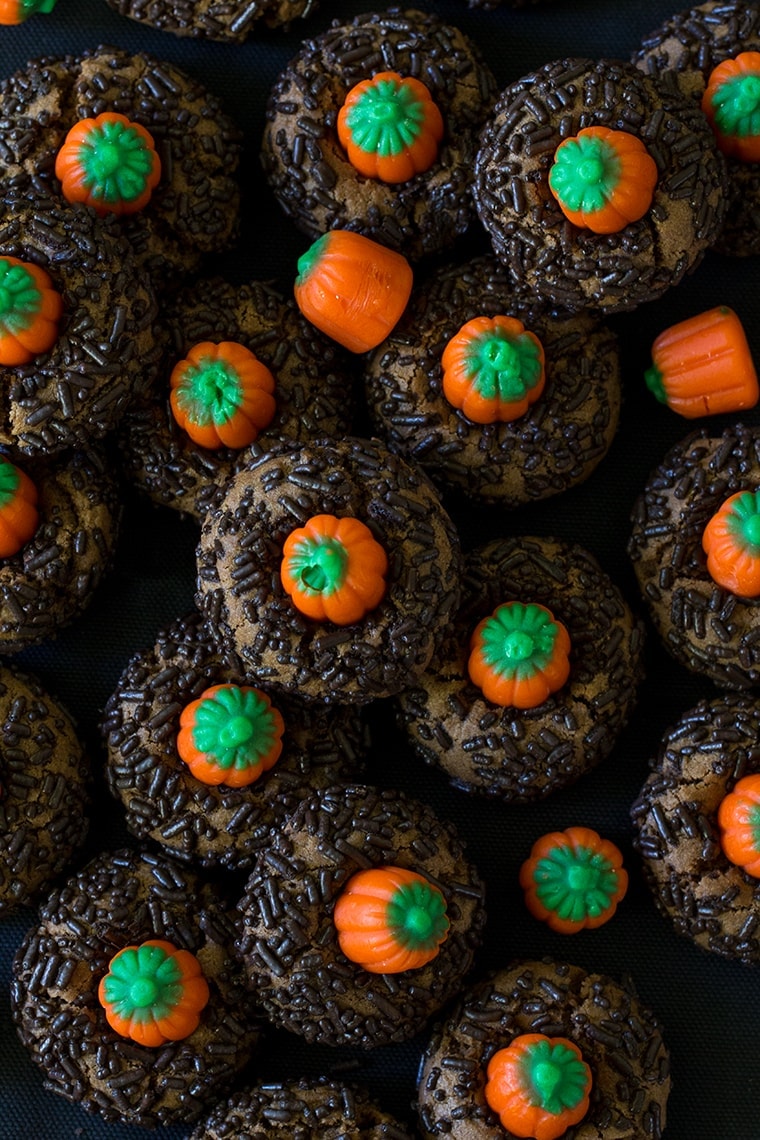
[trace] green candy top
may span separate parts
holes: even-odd
[[[439,945],[449,928],[449,922],[446,916],[446,903],[441,891],[429,882],[412,882],[399,887],[388,902],[387,913],[387,923],[395,941],[405,949],[425,951],[433,949]]]
[[[485,623],[482,630],[482,655],[486,664],[498,675],[525,680],[546,667],[552,657],[558,630],[549,613],[538,605],[515,602],[502,604]]]
[[[27,329],[32,325],[42,304],[42,296],[40,290],[31,273],[23,265],[13,264],[8,258],[0,257],[0,334],[14,334]]]
[[[243,389],[239,373],[233,364],[219,357],[205,356],[196,363],[188,365],[177,388],[177,400],[188,419],[200,426],[227,424],[232,419],[243,400]]]
[[[182,971],[175,958],[160,946],[145,943],[136,947],[128,947],[113,958],[103,982],[103,993],[106,1001],[117,1016],[126,1020],[130,1019],[138,1023],[165,1018],[171,1015],[183,998]]]
[[[346,579],[348,564],[348,553],[344,544],[334,537],[324,536],[319,539],[303,537],[297,544],[288,562],[288,568],[292,577],[299,581],[301,588],[308,592],[326,595],[330,595],[342,587]]]
[[[219,686],[208,698],[198,701],[192,733],[193,743],[208,763],[224,770],[235,769],[239,771],[258,767],[270,753],[279,735],[274,711],[259,693],[252,689],[244,690],[235,685]]]
[[[465,372],[480,396],[486,400],[499,400],[505,403],[516,403],[537,385],[541,377],[542,369],[540,349],[533,338],[524,333],[515,337],[509,337],[501,330],[497,328],[474,339],[466,352]]]
[[[549,1040],[539,1040],[529,1045],[520,1061],[521,1078],[524,1085],[526,1096],[530,1103],[553,1115],[558,1115],[566,1110],[575,1108],[585,1098],[587,1083],[587,1067],[570,1048],[560,1042],[553,1043]]]
[[[589,847],[558,845],[547,855],[537,860],[532,875],[538,900],[561,920],[578,923],[588,918],[597,918],[609,909],[615,899],[619,884],[618,872],[604,854]]]
[[[558,149],[549,176],[550,187],[561,204],[573,212],[593,213],[602,209],[620,181],[621,173],[621,161],[615,147],[600,137],[578,136],[565,142]]]
[[[733,501],[729,509],[727,523],[727,528],[738,546],[746,551],[754,557],[760,556],[760,491],[746,491]]]
[[[760,74],[740,74],[726,80],[718,86],[711,96],[711,102],[715,125],[721,134],[729,137],[740,138],[760,135]]]
[[[412,87],[401,80],[390,78],[378,78],[367,85],[347,112],[346,121],[353,143],[365,152],[375,153],[384,157],[397,155],[415,144],[423,129],[425,116],[424,104]]]
[[[6,507],[15,498],[18,488],[20,480],[19,470],[13,463],[4,458],[0,458],[0,510]]]
[[[79,158],[83,173],[83,181],[93,198],[106,204],[124,202],[129,203],[138,200],[147,191],[154,164],[153,153],[142,134],[131,124],[115,120],[104,120],[93,125],[80,145]]]

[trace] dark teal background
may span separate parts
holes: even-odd
[[[705,954],[675,934],[655,910],[632,851],[629,812],[663,730],[713,687],[672,663],[650,635],[646,677],[635,716],[610,759],[574,787],[537,806],[507,806],[465,796],[450,789],[442,775],[424,768],[395,736],[384,706],[373,710],[374,741],[369,780],[413,792],[457,824],[488,885],[489,927],[476,972],[503,965],[515,956],[554,955],[596,972],[632,976],[642,1000],[659,1014],[672,1055],[673,1084],[666,1140],[757,1140],[760,1136],[757,1029],[760,1013],[760,972]],[[663,300],[613,320],[622,351],[624,402],[621,426],[610,454],[585,485],[551,502],[512,513],[448,504],[467,548],[489,537],[518,533],[552,534],[578,541],[590,549],[636,609],[641,609],[626,552],[630,508],[652,465],[693,426],[654,402],[642,383],[651,341],[665,326],[720,303],[730,304],[741,315],[756,357],[760,361],[760,264],[709,255],[695,274]],[[150,31],[114,14],[103,0],[60,0],[52,15],[34,17],[19,28],[0,28],[0,74],[7,75],[34,56],[80,51],[104,43],[174,61],[214,91],[245,131],[243,230],[237,249],[207,268],[236,280],[267,279],[290,291],[297,258],[308,243],[282,216],[259,175],[258,152],[269,86],[306,36],[320,32],[331,20],[378,7],[363,1],[329,3],[287,32],[260,31],[244,45],[202,42]],[[126,512],[116,565],[83,618],[55,641],[15,658],[64,702],[79,723],[98,774],[104,765],[96,722],[130,654],[151,644],[158,628],[191,607],[197,525],[141,502],[125,491]],[[663,0],[610,4],[594,0],[482,11],[453,0],[418,4],[463,29],[481,48],[502,87],[558,55],[628,58],[642,37],[675,11]],[[631,877],[630,890],[613,921],[598,930],[571,937],[553,935],[526,914],[517,882],[518,869],[539,834],[574,824],[592,826],[621,846]],[[9,1015],[7,992],[13,952],[35,917],[30,908],[0,922],[0,1140],[120,1140],[141,1135],[140,1129],[106,1123],[42,1089],[42,1078],[18,1043]],[[246,1074],[252,1079],[340,1073],[364,1082],[384,1108],[411,1122],[417,1064],[424,1036],[407,1045],[363,1054],[306,1046],[298,1039],[276,1033]],[[119,808],[101,790],[85,855],[126,840]],[[168,1140],[184,1138],[190,1129],[171,1128],[160,1133]],[[488,249],[484,236],[475,233],[471,249]]]

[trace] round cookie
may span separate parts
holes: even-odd
[[[411,1140],[410,1131],[374,1104],[364,1090],[325,1077],[259,1084],[233,1094],[225,1103],[219,1105],[193,1132],[187,1140],[274,1140],[278,1137],[286,1137],[290,1140]]]
[[[659,912],[671,922],[676,932],[688,938],[704,950],[748,964],[760,963],[760,902],[757,879],[728,859],[719,840],[718,811],[722,801],[742,777],[760,772],[757,742],[760,732],[760,702],[746,694],[732,693],[701,700],[664,733],[657,755],[650,763],[651,772],[631,809],[635,848],[642,857],[644,873]]]
[[[589,1109],[581,1121],[566,1131],[567,1140],[599,1140],[600,1136],[622,1140],[661,1139],[666,1123],[666,1107],[670,1089],[669,1056],[658,1019],[630,989],[608,976],[562,962],[518,960],[470,988],[459,1000],[447,1019],[436,1027],[421,1060],[418,1083],[418,1113],[423,1137],[456,1135],[457,1140],[502,1140],[516,1135],[504,1127],[485,1100],[486,1069],[492,1056],[522,1034],[537,1034],[568,1039],[578,1047],[591,1070],[592,1084]]]
[[[197,556],[198,584],[196,603],[221,647],[238,655],[246,672],[275,689],[295,692],[307,699],[361,704],[399,692],[426,668],[436,650],[459,599],[461,558],[459,539],[435,489],[423,472],[391,453],[380,441],[350,437],[340,440],[317,440],[298,448],[284,441],[235,474],[225,488],[221,488],[204,516]],[[366,525],[389,559],[384,597],[363,618],[344,625],[309,618],[296,608],[282,585],[280,575],[285,539],[312,518],[323,515],[354,518]]]
[[[513,802],[535,801],[575,781],[609,755],[634,709],[638,684],[642,678],[644,631],[619,590],[590,553],[574,543],[548,538],[516,536],[487,543],[465,555],[462,604],[430,669],[397,698],[398,719],[417,755],[427,764],[441,768],[455,787]],[[570,638],[570,675],[566,683],[535,708],[523,709],[495,704],[469,679],[467,664],[471,636],[476,625],[502,603],[511,601],[543,605],[566,627]]]
[[[478,213],[498,257],[505,263],[515,287],[571,312],[588,309],[610,313],[630,310],[659,297],[695,268],[717,237],[725,217],[727,178],[725,164],[704,115],[691,99],[668,90],[623,61],[570,58],[550,62],[506,87],[482,130],[472,186]],[[596,233],[568,222],[549,188],[549,174],[559,142],[592,125],[629,133],[640,139],[656,163],[658,175],[651,206],[638,221],[628,223],[616,233]]]
[[[5,185],[0,203],[0,259],[14,258],[46,272],[63,305],[53,347],[25,363],[0,365],[0,445],[19,454],[45,457],[102,438],[113,429],[127,408],[152,386],[165,340],[158,321],[158,312],[151,286],[139,267],[115,218],[98,218],[91,210],[54,198],[22,176]]]
[[[431,808],[399,792],[350,783],[321,791],[303,801],[260,856],[238,904],[239,932],[237,943],[256,999],[272,1022],[311,1041],[331,1045],[351,1045],[367,1049],[408,1040],[459,990],[480,944],[485,918],[482,881],[467,857],[453,825],[438,819]],[[389,864],[418,873],[439,888],[446,902],[449,930],[435,957],[422,967],[391,974],[373,973],[343,955],[332,915],[349,879],[358,871]]]
[[[441,22],[435,14],[393,7],[384,12],[364,13],[341,25],[336,19],[327,31],[306,41],[275,82],[268,101],[261,156],[264,172],[275,197],[299,230],[314,238],[334,228],[356,230],[415,261],[446,248],[469,229],[475,218],[470,193],[478,130],[494,101],[497,85],[478,48],[460,31]],[[403,182],[389,183],[361,174],[350,162],[336,132],[337,116],[351,87],[386,70],[417,79],[426,86],[443,119],[444,133],[436,159],[428,169]]]
[[[282,28],[287,31],[294,20],[306,17],[318,8],[315,0],[243,0],[188,0],[180,6],[173,0],[106,0],[110,7],[119,14],[159,31],[169,32],[178,36],[199,38],[230,43],[243,43],[253,32],[262,28]]]
[[[351,377],[341,351],[301,316],[295,304],[263,281],[236,285],[218,278],[197,281],[166,302],[165,318],[170,334],[170,346],[157,392],[123,417],[116,437],[123,468],[130,479],[155,502],[200,518],[210,494],[229,478],[239,464],[250,460],[252,454],[223,446],[215,450],[195,444],[177,422],[169,406],[169,376],[173,367],[198,343],[232,341],[247,346],[274,375],[276,408],[274,420],[258,434],[255,453],[265,450],[270,439],[284,436],[299,442],[317,436],[345,435],[351,426],[354,402]]]
[[[743,689],[760,684],[760,612],[756,599],[740,597],[716,583],[708,571],[701,540],[706,524],[729,496],[742,490],[754,490],[760,482],[760,427],[736,423],[713,435],[709,427],[695,430],[673,446],[649,476],[634,505],[628,551],[649,616],[665,648],[681,664],[694,673],[706,676],[725,689]]]
[[[657,78],[662,84],[689,97],[699,106],[711,73],[717,65],[743,52],[760,52],[760,13],[756,5],[738,0],[709,0],[704,3],[676,14],[646,36],[632,58],[635,65],[642,71]],[[713,245],[718,252],[735,256],[750,256],[760,252],[760,163],[743,161],[727,155],[729,203],[724,224]]]
[[[103,452],[94,448],[87,451],[75,451],[17,466],[32,478],[37,491],[39,522],[33,535],[15,554],[0,560],[0,653],[13,653],[56,636],[59,630],[79,617],[88,606],[95,590],[112,565],[121,517],[121,506],[114,474]]]
[[[85,841],[89,820],[90,792],[90,765],[69,712],[43,689],[37,678],[4,665],[0,669],[0,917],[27,902],[56,879]]]
[[[370,413],[375,428],[393,450],[419,463],[440,487],[457,489],[473,499],[508,507],[551,497],[585,480],[606,455],[618,427],[621,398],[617,338],[599,319],[587,313],[572,317],[540,311],[529,299],[514,297],[506,268],[494,257],[479,257],[433,274],[414,291],[404,315],[386,341],[366,360],[364,376]],[[441,356],[449,341],[472,319],[505,315],[517,319],[541,342],[545,359],[546,386],[536,401],[519,417],[508,422],[476,423],[448,401],[443,389]]]
[[[230,661],[222,658],[196,612],[179,619],[160,632],[152,649],[133,655],[106,704],[101,724],[107,755],[106,777],[111,791],[123,804],[128,829],[140,840],[151,839],[178,856],[201,865],[245,870],[304,796],[314,790],[357,775],[367,748],[366,732],[357,710],[347,706],[325,707],[280,694],[273,702],[285,721],[283,750],[274,767],[247,786],[210,785],[197,780],[179,756],[176,744],[181,712],[211,686],[223,684],[259,686]]]
[[[259,1041],[261,1022],[256,1020],[232,952],[232,924],[216,886],[201,881],[170,858],[121,850],[100,854],[47,899],[40,909],[40,922],[27,933],[14,959],[11,992],[12,1013],[23,1045],[45,1073],[45,1087],[109,1120],[148,1126],[193,1122],[230,1088],[233,1081],[249,1061]],[[189,1036],[154,1047],[121,1036],[108,1022],[97,991],[113,956],[124,948],[158,939],[195,954],[210,990],[197,1028]]]
[[[56,156],[68,132],[76,122],[114,108],[150,131],[161,159],[161,178],[145,208],[118,221],[139,265],[149,270],[157,284],[166,284],[197,269],[201,256],[230,247],[238,225],[239,191],[235,176],[242,144],[241,132],[221,107],[219,100],[188,74],[166,61],[103,44],[82,54],[36,59],[0,83],[0,131],[5,177],[10,181],[25,171],[47,186],[57,198],[62,192],[54,171]]]

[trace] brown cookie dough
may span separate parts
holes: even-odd
[[[689,97],[699,106],[711,73],[718,64],[743,52],[760,52],[760,13],[756,5],[738,0],[708,0],[708,2],[679,12],[646,36],[631,59],[642,72],[654,76],[663,84]],[[724,224],[714,243],[714,248],[725,255],[750,256],[760,252],[760,163],[748,163],[726,156],[729,204]]]
[[[483,129],[476,159],[473,191],[479,215],[498,257],[504,262],[514,285],[568,311],[591,309],[611,313],[635,309],[639,304],[657,299],[696,267],[721,230],[726,208],[727,175],[724,161],[705,118],[692,99],[668,90],[623,61],[571,58],[552,61],[506,87]],[[644,216],[613,234],[597,234],[568,223],[550,190],[548,177],[559,142],[593,124],[627,132],[640,138],[658,166],[658,178],[651,206]]]
[[[690,671],[704,675],[726,689],[744,689],[760,684],[760,610],[757,599],[739,597],[718,585],[710,576],[702,546],[702,534],[710,518],[732,493],[756,488],[760,480],[760,427],[735,424],[716,435],[708,428],[697,429],[675,445],[651,473],[642,492],[634,504],[628,550],[648,614],[666,650]]]
[[[218,1106],[193,1132],[187,1140],[274,1140],[278,1137],[286,1137],[290,1140],[411,1140],[409,1131],[377,1106],[362,1089],[326,1078],[305,1079],[294,1081],[260,1083],[234,1094],[225,1103]]]
[[[85,841],[89,820],[90,792],[90,764],[71,716],[58,700],[48,694],[35,677],[4,665],[0,669],[0,917],[29,900],[54,881]]]
[[[107,755],[106,775],[110,790],[124,805],[127,827],[140,840],[150,839],[198,865],[246,869],[284,819],[310,791],[358,775],[367,747],[366,731],[357,710],[347,707],[327,708],[281,694],[272,702],[286,721],[282,753],[274,766],[248,786],[208,785],[195,778],[177,753],[176,741],[182,710],[212,685],[259,685],[219,654],[198,613],[190,613],[159,632],[154,647],[131,658],[107,702],[101,724]]]
[[[116,218],[100,219],[87,207],[72,207],[20,177],[4,187],[0,202],[0,258],[14,258],[44,270],[63,303],[56,339],[50,350],[19,365],[0,365],[0,446],[22,455],[47,456],[100,439],[113,429],[126,409],[152,386],[165,340],[150,282],[140,270]]]
[[[475,220],[470,191],[478,131],[496,98],[496,83],[478,48],[459,30],[445,24],[435,14],[393,7],[386,11],[360,14],[344,25],[335,20],[327,31],[305,42],[276,81],[269,98],[262,147],[264,173],[279,204],[300,230],[314,238],[333,228],[356,230],[415,261],[449,247]],[[337,136],[336,119],[350,88],[384,70],[415,78],[424,83],[442,115],[445,133],[434,164],[405,182],[388,183],[360,174],[350,162]]]
[[[377,698],[393,695],[408,685],[430,663],[458,601],[461,556],[458,536],[435,490],[423,472],[391,453],[380,441],[350,437],[340,440],[318,440],[299,448],[283,442],[237,473],[219,492],[204,516],[198,550],[198,589],[196,603],[206,617],[210,631],[223,649],[237,653],[246,671],[274,689],[297,692],[304,698],[329,702],[365,704]],[[305,617],[295,606],[281,584],[280,569],[286,537],[316,515],[359,518],[383,548],[388,558],[385,593],[378,605],[353,624],[338,625]]]
[[[474,499],[507,507],[548,498],[585,480],[608,452],[618,426],[621,400],[617,337],[593,315],[564,316],[541,311],[528,299],[515,296],[505,267],[494,257],[479,257],[433,274],[414,291],[404,315],[386,341],[367,359],[364,376],[373,426],[393,450],[417,462],[442,488],[456,488]],[[517,318],[544,346],[546,387],[526,413],[509,422],[475,423],[447,400],[442,388],[441,356],[450,339],[471,319],[498,316]]]
[[[149,1126],[195,1122],[230,1086],[252,1056],[259,1039],[261,1025],[246,994],[232,951],[232,924],[220,898],[219,887],[201,881],[171,859],[122,849],[99,855],[48,898],[41,908],[39,924],[28,932],[14,959],[11,992],[12,1013],[22,1042],[45,1075],[46,1088],[108,1120]],[[96,992],[113,956],[123,948],[158,938],[195,954],[211,992],[197,1028],[183,1039],[151,1047],[122,1036],[109,1026]]]
[[[514,1133],[504,1128],[485,1100],[486,1069],[490,1058],[520,1035],[534,1033],[569,1039],[579,1048],[591,1071],[593,1081],[587,1115],[563,1134],[567,1140],[660,1140],[666,1125],[666,1107],[670,1089],[669,1056],[658,1020],[630,988],[609,977],[562,962],[521,960],[493,973],[465,993],[445,1021],[436,1027],[423,1055],[418,1082],[418,1111],[423,1137],[454,1136],[459,1140],[514,1140]]]
[[[570,784],[608,756],[631,715],[642,674],[643,627],[619,591],[590,553],[577,545],[558,539],[517,536],[494,541],[468,553],[465,559],[462,603],[440,652],[421,678],[397,697],[399,720],[416,753],[428,764],[442,768],[456,788],[516,802],[534,801]],[[570,676],[564,686],[535,708],[526,710],[492,704],[469,679],[467,664],[471,634],[477,623],[506,601],[543,604],[566,627],[570,637]]]
[[[56,156],[70,128],[78,121],[115,108],[150,131],[162,164],[161,178],[145,208],[118,221],[141,266],[161,285],[197,269],[202,254],[218,252],[231,246],[238,222],[239,190],[235,177],[243,136],[216,99],[199,82],[172,64],[143,53],[132,54],[105,44],[80,54],[38,59],[0,83],[0,135],[5,179],[12,180],[25,171],[47,186],[56,198],[61,197],[54,169]]]
[[[305,799],[260,856],[239,903],[239,947],[255,997],[272,1022],[313,1042],[369,1048],[410,1039],[460,988],[481,940],[484,923],[483,885],[452,824],[439,820],[430,808],[399,792],[356,784],[334,786]],[[370,973],[341,952],[332,913],[349,878],[362,869],[390,864],[420,873],[440,889],[446,901],[449,931],[435,958],[420,968],[389,974]]]
[[[200,518],[211,493],[229,478],[239,465],[249,461],[252,453],[224,447],[214,450],[196,445],[174,419],[169,403],[169,378],[172,368],[199,342],[236,341],[248,348],[274,375],[276,407],[274,419],[257,437],[254,454],[266,450],[269,440],[284,436],[299,442],[319,436],[345,435],[351,427],[354,401],[349,366],[341,351],[302,317],[295,304],[263,281],[237,285],[215,278],[195,282],[166,303],[165,318],[170,334],[170,346],[155,392],[123,418],[116,436],[123,467],[128,477],[155,502]]]
[[[88,606],[95,590],[112,565],[121,517],[121,508],[114,473],[104,454],[98,448],[17,464],[32,480],[37,489],[39,522],[35,533],[17,553],[0,561],[0,653],[13,653],[54,637],[64,627],[80,616]]]
[[[760,772],[757,742],[760,735],[760,703],[748,695],[735,693],[701,700],[664,733],[657,755],[651,762],[651,772],[631,809],[635,848],[642,857],[644,872],[659,912],[671,922],[675,930],[704,950],[748,964],[760,963],[760,899],[757,879],[726,858],[721,845],[717,817],[720,803],[742,777]]]
[[[108,5],[119,14],[159,31],[169,32],[179,36],[201,38],[222,42],[241,43],[260,27],[289,29],[294,20],[307,17],[319,7],[315,0],[220,0],[124,0],[107,0]]]

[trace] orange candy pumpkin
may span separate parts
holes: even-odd
[[[53,287],[51,279],[45,270],[34,264],[6,255],[0,255],[0,365],[14,366],[25,364],[52,348],[58,336],[58,323],[63,311],[63,303],[60,295]]]
[[[702,99],[701,106],[713,130],[718,148],[729,157],[744,162],[753,163],[760,162],[760,53],[755,51],[741,53],[718,64],[710,74]]]
[[[530,1033],[515,1037],[510,1044],[493,1055],[488,1064],[485,1097],[490,1108],[499,1115],[502,1126],[510,1135],[537,1140],[556,1140],[571,1127],[581,1121],[588,1111],[592,1078],[591,1071],[575,1043],[564,1037],[550,1038],[542,1034]]]
[[[161,164],[151,133],[140,124],[117,112],[105,111],[95,117],[81,120],[71,127],[56,157],[55,174],[60,181],[63,196],[70,203],[82,202],[94,208],[97,213],[123,215],[138,212],[148,204],[161,175]]]
[[[38,493],[35,485],[25,473],[4,457],[0,457],[0,558],[8,558],[14,555],[32,538],[39,524],[39,516],[37,508]]]
[[[656,163],[638,137],[629,133],[602,126],[592,126],[579,130],[577,135],[563,140],[555,151],[554,161],[549,173],[549,188],[566,218],[576,226],[601,234],[617,232],[641,218],[650,209],[658,176]]]
[[[184,358],[175,365],[170,376],[170,404],[175,420],[194,442],[207,449],[217,449],[221,447],[242,448],[255,441],[261,431],[270,425],[276,411],[275,380],[270,370],[244,344],[228,341],[217,343],[203,341],[193,346]]]
[[[718,821],[721,845],[726,857],[734,864],[742,868],[747,874],[760,879],[760,774],[751,774],[740,779],[731,792],[724,797],[718,809]]]
[[[57,0],[0,0],[0,26],[14,26],[23,23],[31,16],[38,12],[43,13],[48,13],[52,11]]]
[[[708,573],[718,585],[736,595],[750,598],[760,596],[760,491],[745,490],[729,496],[707,523],[702,536],[702,546],[705,553]]]
[[[528,858],[521,867],[519,878],[528,911],[558,933],[573,934],[585,929],[596,929],[611,919],[628,888],[628,875],[622,865],[622,855],[617,847],[590,828],[575,826],[560,832],[551,832],[541,837],[534,843]]]
[[[284,721],[279,711],[273,706],[267,694],[255,687],[220,684],[208,688],[195,700],[186,705],[180,716],[180,729],[177,739],[177,751],[195,778],[204,783],[238,788],[248,786],[276,764],[283,747]]]
[[[502,314],[491,318],[483,316],[468,320],[448,342],[441,357],[443,393],[447,400],[471,421],[477,423],[510,422],[522,416],[539,397],[545,386],[544,353],[541,341],[517,319]]]
[[[537,707],[566,683],[570,672],[569,654],[571,646],[567,629],[546,607],[533,603],[509,602],[500,606],[488,617],[479,622],[472,634],[467,668],[470,680],[480,688],[485,698],[495,704],[526,709]]]

